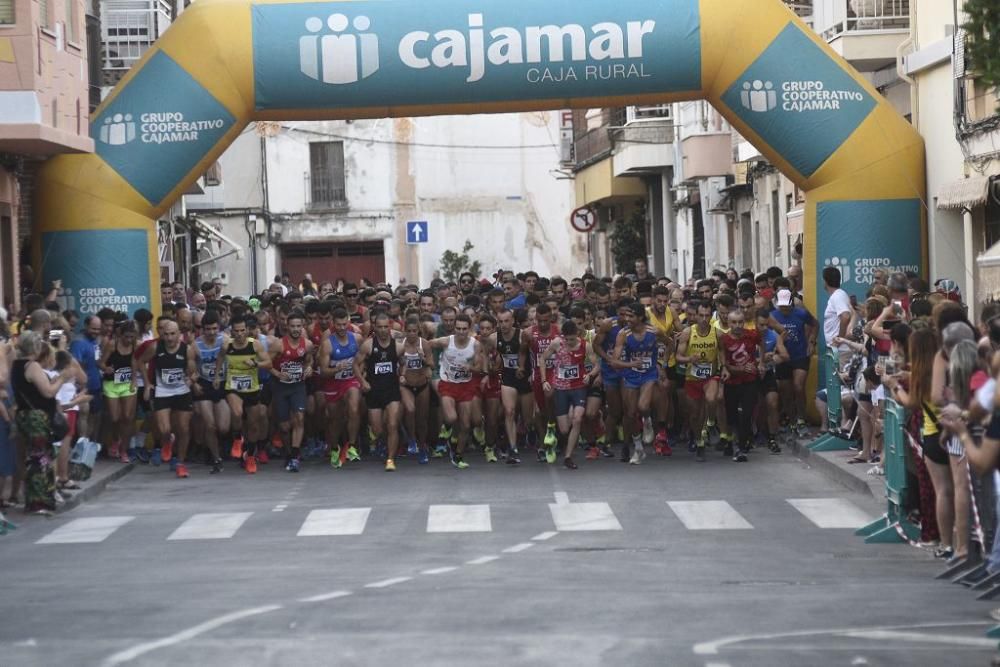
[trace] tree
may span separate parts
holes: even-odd
[[[445,281],[457,281],[461,274],[465,272],[470,272],[477,280],[480,276],[481,266],[481,262],[477,261],[471,261],[469,253],[474,247],[472,243],[467,238],[460,254],[447,249],[443,254],[440,261],[440,274]]]
[[[637,204],[628,220],[619,221],[615,223],[611,236],[611,250],[617,272],[625,274],[634,272],[634,264],[637,259],[645,259],[647,255],[647,248],[645,235],[646,223],[646,207],[645,202],[640,200]]]
[[[1000,4],[995,0],[966,0],[964,10],[968,18],[966,23],[962,26],[966,33],[966,49],[967,69],[988,88],[996,90],[1000,85]]]

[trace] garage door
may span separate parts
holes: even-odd
[[[306,272],[312,275],[314,282],[319,283],[328,280],[333,282],[340,278],[356,283],[363,277],[374,283],[384,281],[385,277],[384,249],[382,241],[367,242],[296,244],[287,244],[282,246],[282,271],[290,274],[293,282],[299,282]]]

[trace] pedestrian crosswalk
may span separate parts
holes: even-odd
[[[726,500],[665,500],[666,528],[678,524],[690,532],[707,531],[732,532],[753,530],[758,527],[740,511],[755,516],[774,517],[776,511],[781,512],[780,521],[796,530],[806,527],[806,523],[794,524],[803,518],[819,529],[854,529],[875,518],[845,498],[797,498],[763,501],[756,506],[752,503],[738,503],[739,510]],[[624,531],[623,526],[611,504],[606,502],[569,502],[564,498],[557,498],[557,502],[548,504],[548,514],[541,503],[530,515],[536,525],[526,526],[523,521],[513,522],[503,510],[497,513],[508,519],[498,530],[517,528],[523,531],[535,529],[563,532]],[[396,514],[386,508],[370,507],[312,509],[302,517],[291,510],[274,520],[298,522],[295,527],[289,526],[289,535],[308,538],[329,537],[357,537],[367,533],[372,515],[389,519]],[[148,533],[147,519],[163,520],[163,515],[83,517],[69,520],[35,541],[40,545],[102,543],[120,531],[126,532],[141,524]],[[167,542],[179,542],[231,539],[256,518],[277,517],[269,512],[231,512],[199,513],[184,518],[179,516],[180,524],[162,531]],[[495,530],[494,507],[489,504],[433,504],[426,507],[424,530],[427,534],[491,533]],[[618,508],[620,513],[635,509],[634,502]],[[648,518],[634,524],[637,528],[648,523]]]

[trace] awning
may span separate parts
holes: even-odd
[[[787,232],[789,236],[797,236],[804,233],[804,209],[799,208],[788,212],[786,216],[787,222]]]
[[[942,186],[937,196],[937,209],[953,209],[972,208],[986,204],[991,177],[987,176],[976,176],[956,180]]]

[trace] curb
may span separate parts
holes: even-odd
[[[122,466],[110,474],[94,481],[70,497],[61,505],[57,509],[57,514],[65,513],[86,501],[95,498],[103,492],[110,483],[119,479],[132,471],[135,467],[135,463],[129,463]]]
[[[869,496],[873,499],[881,501],[885,498],[884,479],[880,475],[869,480],[866,474],[859,475],[847,468],[847,464],[841,464],[835,459],[837,452],[814,452],[807,447],[811,440],[796,440],[789,443],[790,448],[803,463],[819,472],[830,479],[848,488],[854,492]],[[862,466],[862,470],[867,470],[867,466]]]

